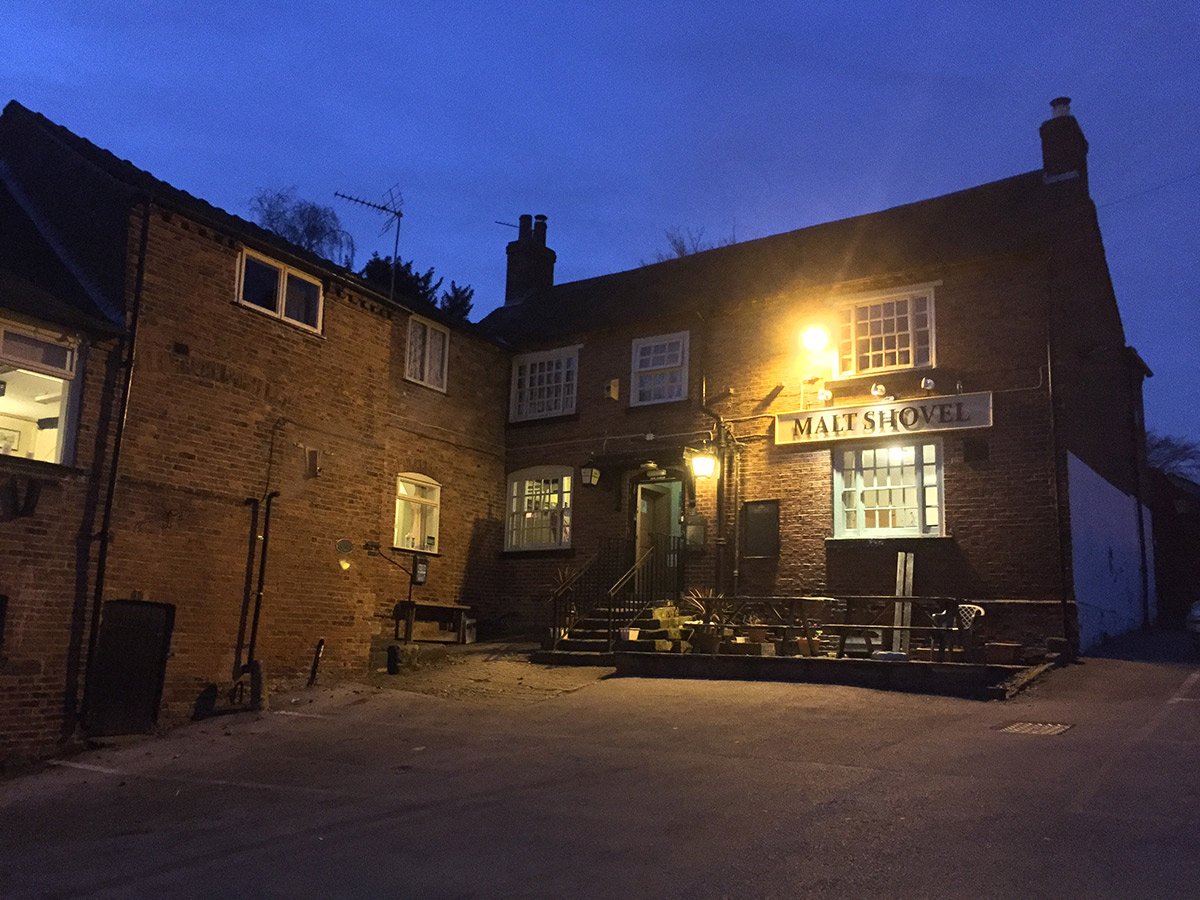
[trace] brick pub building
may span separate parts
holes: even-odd
[[[961,598],[984,606],[989,633],[1035,644],[1062,635],[1086,647],[1155,617],[1149,522],[1143,506],[1142,362],[1125,341],[1087,181],[1087,144],[1065,101],[1041,128],[1043,168],[954,194],[589,280],[555,286],[545,218],[524,217],[509,250],[505,304],[476,326],[453,323],[409,300],[390,301],[338,267],[162,182],[13,102],[0,120],[0,199],[6,236],[0,257],[0,500],[0,758],[46,753],[83,726],[101,729],[117,695],[136,694],[168,720],[189,715],[199,698],[240,682],[250,653],[273,678],[303,675],[323,640],[323,671],[359,676],[390,636],[392,604],[408,592],[408,577],[387,563],[429,559],[430,579],[414,595],[469,603],[482,627],[546,626],[555,587],[629,572],[630,558],[652,559],[682,587],[739,595],[892,594],[898,551],[913,553],[913,593]],[[101,670],[107,636],[130,657],[164,655],[158,678],[122,683],[121,668]],[[122,625],[144,637],[121,645]]]

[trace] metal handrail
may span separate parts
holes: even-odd
[[[654,554],[655,547],[651,546],[641,557],[637,559],[634,563],[618,580],[608,591],[608,596],[611,598],[617,594],[644,566],[645,562]]]

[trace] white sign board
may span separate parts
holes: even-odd
[[[973,393],[889,401],[854,407],[829,407],[777,415],[775,422],[775,441],[776,445],[836,441],[987,427],[992,425],[992,392]]]

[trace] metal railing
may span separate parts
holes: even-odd
[[[654,534],[650,545],[635,556],[636,546],[631,539],[610,539],[578,570],[567,575],[551,594],[552,612],[552,649],[557,649],[560,643],[581,620],[589,618],[605,621],[608,650],[612,650],[619,629],[627,626],[646,610],[661,605],[678,603],[683,583],[683,538]]]

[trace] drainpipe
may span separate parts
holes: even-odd
[[[1057,532],[1057,544],[1060,574],[1060,595],[1063,638],[1074,645],[1078,642],[1071,639],[1070,614],[1070,603],[1073,597],[1073,590],[1068,587],[1072,582],[1070,564],[1067,557],[1067,550],[1064,538],[1068,524],[1065,519],[1060,486],[1062,452],[1057,424],[1056,399],[1054,385],[1052,330],[1053,304],[1053,289],[1051,285],[1046,326],[1046,349],[1047,395],[1049,410],[1049,427],[1053,460],[1052,483],[1052,494],[1056,512]]]
[[[141,200],[142,212],[138,254],[133,295],[123,347],[125,373],[106,490],[99,543],[85,666],[83,701],[78,715],[79,721],[85,722],[88,714],[94,669],[93,664],[98,638],[110,543],[115,493],[118,477],[120,459],[136,362],[136,342],[143,292],[152,197],[144,195]]]
[[[723,592],[724,584],[726,539],[725,512],[725,497],[728,450],[726,442],[726,427],[722,416],[708,406],[706,377],[702,377],[701,390],[701,410],[714,420],[714,440],[718,465],[716,485],[716,531],[715,538],[716,554],[714,562],[714,588],[717,593]]]
[[[1135,380],[1135,351],[1130,347],[1125,347],[1125,361],[1128,368],[1129,406],[1129,420],[1131,447],[1131,463],[1133,467],[1134,498],[1139,542],[1139,570],[1143,617],[1143,629],[1150,626],[1150,603],[1149,568],[1143,507],[1143,473],[1142,454],[1138,451],[1144,447],[1144,431],[1137,414],[1135,399],[1141,391]]]

